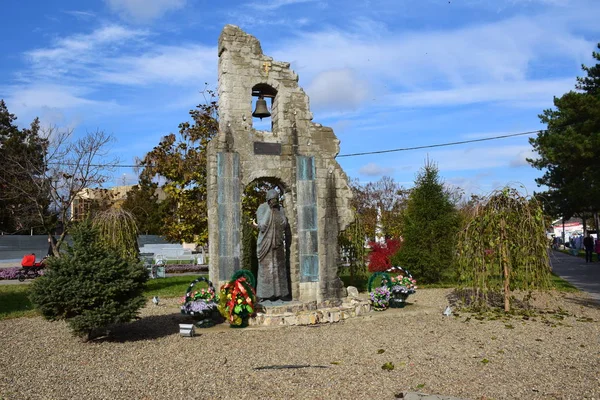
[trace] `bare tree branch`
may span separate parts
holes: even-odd
[[[112,136],[100,130],[89,132],[78,138],[74,138],[74,131],[51,126],[43,129],[40,135],[44,144],[43,161],[8,155],[13,176],[20,176],[20,180],[0,178],[2,182],[9,186],[13,194],[27,200],[35,207],[37,222],[50,237],[54,255],[59,256],[59,250],[72,224],[71,206],[82,189],[99,187],[107,181],[119,160],[115,159],[108,159],[108,147],[113,140]],[[53,237],[59,225],[62,225],[62,231],[56,239]]]

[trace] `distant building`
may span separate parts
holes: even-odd
[[[104,209],[105,208],[120,208],[127,197],[127,193],[132,189],[134,185],[129,185],[125,186],[118,186],[108,189],[98,188],[96,189],[86,188],[78,192],[70,208],[70,215],[72,220],[82,220],[96,208]],[[159,202],[165,200],[166,194],[161,188],[157,188],[155,192]]]
[[[552,225],[555,237],[563,237],[563,226],[564,228],[564,239],[567,240],[575,234],[579,235],[583,235],[583,223],[582,219],[578,218],[573,218],[564,221],[564,225],[562,219],[560,219],[553,221]]]

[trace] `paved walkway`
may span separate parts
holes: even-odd
[[[584,258],[565,254],[558,251],[550,251],[550,260],[553,272],[569,282],[581,290],[586,292],[600,304],[600,262],[597,261],[596,254],[594,254],[594,261],[590,263],[586,263]]]

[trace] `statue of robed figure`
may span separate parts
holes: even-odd
[[[279,203],[279,195],[276,190],[272,189],[267,191],[266,202],[260,205],[256,213],[256,219],[259,232],[257,242],[257,254],[259,263],[257,277],[257,297],[262,300],[275,300],[279,299],[288,300],[291,298],[288,285],[288,272],[286,267],[285,246],[288,223],[283,208]]]

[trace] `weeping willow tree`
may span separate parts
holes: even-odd
[[[341,232],[338,238],[338,243],[342,254],[349,264],[349,272],[351,281],[355,284],[359,278],[366,278],[367,274],[367,266],[365,262],[366,258],[365,241],[366,234],[361,215],[355,212],[354,222],[347,227],[345,231]]]
[[[544,217],[541,206],[536,200],[524,197],[516,189],[507,187],[501,190],[494,191],[472,209],[472,214],[467,220],[466,225],[459,235],[457,247],[460,279],[467,287],[473,288],[474,301],[476,305],[485,308],[489,303],[489,295],[503,291],[504,307],[505,312],[510,311],[511,290],[543,290],[549,287],[550,273]]]
[[[122,256],[128,258],[137,258],[139,251],[137,240],[138,230],[135,218],[131,213],[122,209],[111,208],[107,210],[97,213],[94,217],[92,223],[94,227],[98,230],[100,239],[111,248],[116,250]]]

